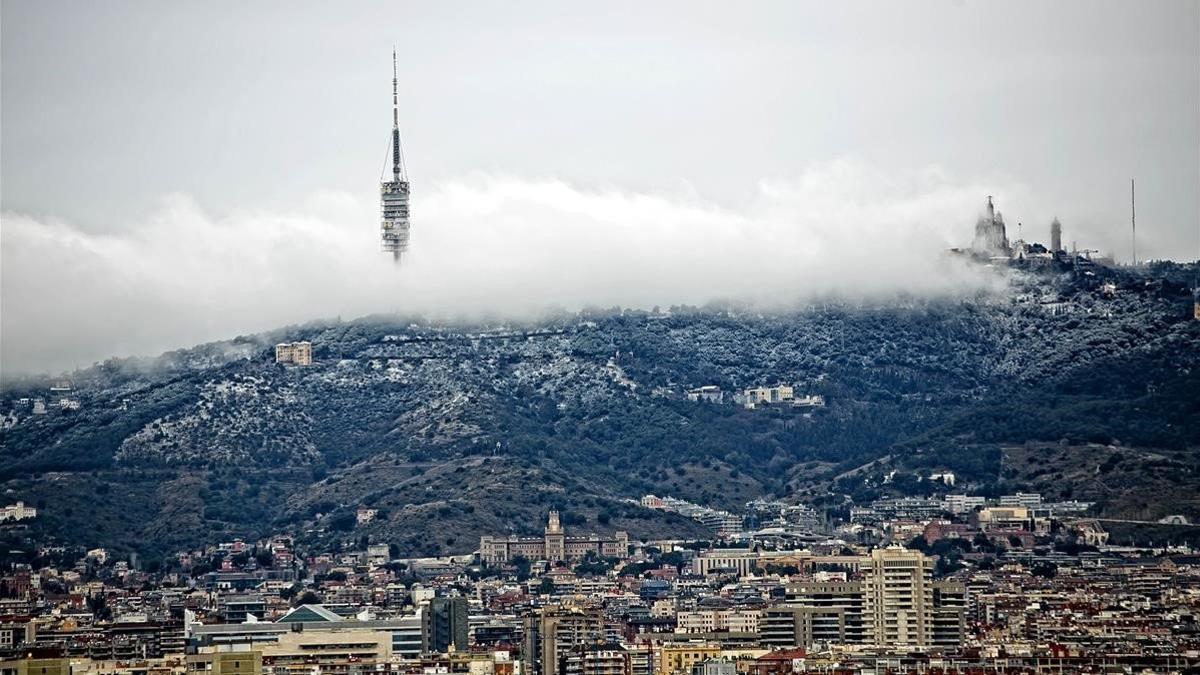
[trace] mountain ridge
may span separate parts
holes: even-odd
[[[761,495],[801,500],[829,509],[891,489],[876,480],[883,471],[955,470],[968,490],[1032,484],[1026,474],[1001,475],[1003,448],[1024,443],[1121,444],[1169,452],[1189,481],[1194,481],[1200,432],[1195,359],[1200,353],[1200,322],[1191,321],[1186,279],[1195,266],[1167,265],[1140,271],[1100,269],[1094,274],[1017,275],[1009,292],[961,300],[919,300],[873,306],[819,305],[777,314],[731,308],[589,311],[527,323],[434,324],[411,317],[380,317],[309,324],[168,353],[153,360],[111,360],[74,374],[71,397],[81,409],[34,416],[19,400],[46,395],[51,380],[4,386],[0,479],[11,498],[42,505],[33,531],[56,541],[133,550],[152,556],[233,536],[257,537],[281,530],[318,541],[365,535],[416,555],[471,551],[481,533],[535,533],[547,509],[560,508],[581,531],[629,530],[632,535],[705,536],[698,523],[640,507],[630,501],[651,491],[733,510]],[[758,408],[687,401],[685,389],[714,383],[726,391],[780,382],[823,396],[828,405],[817,409]],[[313,367],[273,364],[270,345],[284,339],[313,342]],[[350,516],[359,505],[382,510],[377,521],[357,528]],[[1101,505],[1116,514],[1126,507],[1116,498]],[[852,485],[837,476],[864,466]]]

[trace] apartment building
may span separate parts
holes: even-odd
[[[522,673],[526,675],[563,675],[564,659],[573,649],[605,642],[605,625],[603,613],[597,608],[567,605],[546,607],[524,618],[523,622]]]
[[[662,645],[659,651],[658,667],[655,675],[689,675],[697,664],[719,657],[722,651],[720,647],[716,645],[691,643],[670,643]]]
[[[618,645],[611,644],[590,645],[580,645],[570,649],[562,660],[562,675],[631,675],[631,662],[629,654]]]
[[[758,632],[760,612],[756,610],[746,609],[734,610],[694,610],[678,612],[676,616],[676,633],[687,634],[708,634],[721,632],[750,634]]]
[[[760,641],[765,646],[779,648],[810,647],[816,644],[858,644],[864,642],[863,583],[848,581],[812,581],[787,586],[787,604],[766,609],[760,621]]]
[[[893,547],[875,550],[863,561],[863,603],[866,633],[869,642],[878,645],[905,645],[922,646],[932,644],[931,611],[933,607],[933,588],[931,582],[934,561],[919,551]]]
[[[275,362],[281,364],[290,364],[300,366],[310,366],[312,363],[312,346],[310,342],[306,341],[300,341],[289,343],[280,343],[275,346]]]

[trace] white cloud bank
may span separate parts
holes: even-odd
[[[316,318],[396,311],[522,313],[558,307],[696,304],[719,298],[745,299],[768,304],[787,304],[818,294],[885,296],[897,292],[936,294],[972,292],[989,283],[988,276],[946,262],[940,254],[946,247],[968,244],[984,195],[993,193],[1028,202],[1028,191],[1019,185],[954,180],[935,169],[890,176],[849,160],[814,166],[794,181],[762,182],[751,204],[740,210],[715,207],[692,195],[584,189],[557,181],[480,175],[429,187],[414,185],[412,250],[399,268],[378,249],[375,195],[320,194],[286,214],[247,210],[214,217],[186,196],[169,196],[151,218],[97,235],[66,223],[2,214],[2,367],[10,373],[85,366],[111,355],[146,354]]]

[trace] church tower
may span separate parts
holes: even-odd
[[[561,527],[559,513],[557,510],[550,510],[548,521],[545,531],[545,554],[546,560],[553,562],[565,560],[565,535]]]
[[[1007,256],[1011,253],[1006,233],[1003,217],[994,207],[991,196],[987,197],[986,214],[978,219],[975,228],[975,235],[972,247],[976,254],[988,257]]]

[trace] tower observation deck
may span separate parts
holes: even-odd
[[[398,82],[395,50],[393,50],[393,125],[391,137],[392,180],[381,181],[380,189],[381,197],[381,248],[383,252],[392,254],[394,260],[398,263],[409,245],[410,219],[409,204],[410,186],[403,162],[398,123]]]

